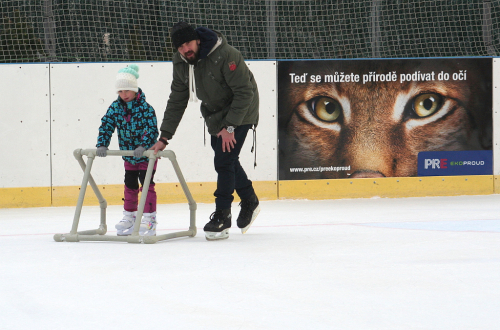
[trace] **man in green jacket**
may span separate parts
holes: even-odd
[[[218,32],[202,27],[195,29],[186,22],[179,22],[174,25],[171,31],[171,37],[174,47],[177,51],[173,56],[173,80],[171,86],[171,91],[160,129],[161,133],[159,141],[151,148],[157,152],[164,149],[175,133],[189,101],[201,101],[200,109],[211,137],[211,145],[215,153],[214,164],[217,175],[217,188],[214,194],[216,209],[210,216],[210,221],[203,227],[208,241],[228,238],[231,225],[231,206],[235,189],[241,200],[241,209],[236,223],[244,234],[260,212],[259,202],[252,185],[239,161],[239,154],[248,132],[251,128],[257,126],[259,117],[259,100],[258,89],[252,73],[248,68],[240,52],[228,44],[226,38]]]

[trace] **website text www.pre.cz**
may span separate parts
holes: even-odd
[[[308,167],[294,168],[290,168],[290,172],[306,173],[309,172],[325,172],[332,171],[336,172],[341,171],[350,171],[350,166],[340,166],[342,167],[336,166],[331,166],[325,167],[320,166],[316,167]]]

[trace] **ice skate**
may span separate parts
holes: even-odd
[[[229,236],[229,229],[231,226],[231,209],[226,209],[222,210],[217,208],[216,211],[212,213],[210,217],[210,221],[206,224],[204,228],[205,234],[207,240],[218,240],[227,239]]]
[[[123,217],[121,221],[114,226],[117,230],[117,235],[120,236],[126,236],[131,235],[136,218],[136,211],[132,212],[127,211],[123,211]]]
[[[156,212],[151,212],[153,213],[144,213],[143,216],[140,226],[139,231],[139,235],[142,236],[156,236],[156,228],[157,224],[156,219]]]
[[[239,215],[237,219],[237,224],[243,235],[248,230],[259,213],[260,211],[259,201],[255,193],[251,198],[247,199],[243,199],[239,204],[241,208]]]

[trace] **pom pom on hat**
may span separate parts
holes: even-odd
[[[119,70],[116,79],[115,87],[117,92],[122,90],[123,91],[128,90],[138,92],[138,85],[137,78],[139,78],[139,73],[138,75],[139,68],[137,64],[132,64],[127,67],[123,68]]]

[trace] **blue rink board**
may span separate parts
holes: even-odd
[[[463,220],[461,221],[440,221],[418,222],[405,222],[381,223],[361,224],[365,226],[400,229],[419,230],[451,231],[465,232],[469,231],[480,232],[500,232],[500,220]]]

